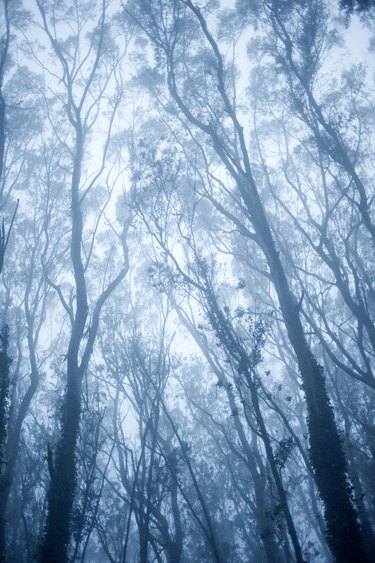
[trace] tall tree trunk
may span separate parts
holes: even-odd
[[[310,456],[318,489],[324,504],[324,510],[327,529],[327,541],[337,561],[351,563],[368,561],[363,546],[363,538],[356,511],[352,503],[351,490],[348,481],[346,460],[341,439],[327,392],[323,370],[313,355],[305,337],[300,317],[299,306],[290,289],[286,275],[274,242],[264,210],[254,183],[250,178],[251,186],[248,190],[244,186],[240,187],[248,212],[261,243],[270,270],[271,276],[279,301],[289,339],[297,359],[307,404]]]
[[[2,330],[0,336],[0,557],[1,561],[5,561],[6,557],[6,528],[5,511],[6,503],[4,500],[8,487],[8,481],[6,473],[5,458],[5,447],[7,435],[9,408],[9,403],[10,375],[9,370],[11,362],[8,352],[9,334],[9,330],[6,324]]]
[[[174,525],[174,534],[173,541],[167,544],[166,551],[167,553],[168,563],[180,563],[182,557],[183,547],[183,536],[180,513],[180,510],[178,502],[178,491],[176,479],[172,478],[171,481],[171,489],[170,493],[171,497],[171,502],[172,514]]]
[[[73,267],[76,291],[76,309],[74,314],[67,356],[67,386],[62,408],[61,425],[61,436],[57,446],[55,460],[52,467],[50,485],[48,493],[48,511],[44,539],[41,547],[40,558],[40,563],[65,563],[67,559],[67,552],[70,535],[71,517],[76,486],[76,466],[75,453],[80,421],[81,401],[81,382],[85,369],[79,359],[79,352],[85,329],[88,312],[87,290],[81,250],[83,231],[83,224],[79,193],[84,145],[84,137],[78,112],[76,112],[75,128],[76,132],[74,162],[72,175],[71,190],[72,227],[71,236],[71,259]]]
[[[195,16],[215,60],[215,71],[217,79],[217,89],[221,98],[222,106],[232,125],[234,134],[238,143],[238,151],[234,152],[227,139],[220,136],[221,126],[217,127],[195,115],[180,94],[177,82],[174,55],[174,50],[167,42],[164,46],[167,65],[167,81],[169,92],[187,121],[204,133],[210,140],[215,151],[234,180],[241,196],[254,229],[256,240],[266,259],[278,298],[282,314],[290,342],[296,356],[306,398],[309,436],[310,455],[318,490],[323,501],[328,543],[337,561],[345,563],[364,562],[368,560],[364,551],[362,532],[358,522],[357,513],[352,503],[351,490],[348,482],[346,461],[341,440],[327,392],[323,370],[313,355],[305,337],[300,315],[298,302],[293,295],[288,282],[255,181],[243,130],[227,92],[224,63],[218,45],[207,27],[207,23],[198,7],[190,0],[186,0],[186,6]],[[160,46],[160,39],[156,39],[155,43]],[[217,118],[213,115],[213,124]],[[153,32],[151,26],[150,37]]]
[[[62,433],[57,449],[54,463],[52,468],[51,479],[48,495],[48,512],[45,530],[45,539],[40,552],[40,563],[64,563],[67,559],[67,550],[70,534],[71,515],[76,485],[76,477],[75,454],[79,427],[80,413],[80,390],[70,373],[63,409],[61,425]]]

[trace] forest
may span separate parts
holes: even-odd
[[[371,563],[375,557],[375,1],[366,0],[2,0],[0,10],[0,561],[6,563]]]

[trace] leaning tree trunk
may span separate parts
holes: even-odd
[[[310,456],[319,492],[324,504],[324,510],[327,529],[327,539],[333,554],[339,562],[358,563],[367,560],[364,550],[362,532],[359,525],[356,511],[352,503],[351,492],[347,476],[347,465],[341,438],[334,418],[334,414],[327,392],[323,370],[312,353],[305,337],[300,317],[299,306],[290,289],[287,278],[273,239],[261,201],[254,185],[246,192],[244,187],[241,188],[248,211],[266,257],[274,286],[276,290],[289,339],[297,359],[307,404]]]
[[[253,174],[244,134],[244,130],[239,121],[234,107],[227,92],[224,64],[217,44],[207,27],[207,23],[198,7],[193,4],[192,0],[186,0],[186,5],[196,18],[213,56],[218,91],[224,111],[231,123],[238,145],[238,152],[233,151],[226,138],[222,138],[220,134],[221,129],[195,115],[180,94],[177,83],[175,54],[168,44],[164,46],[167,65],[167,82],[169,91],[177,106],[187,120],[209,138],[211,144],[236,184],[255,232],[255,239],[266,259],[277,295],[291,346],[296,356],[306,398],[308,422],[310,455],[316,482],[324,507],[328,543],[335,558],[341,563],[356,563],[368,561],[363,546],[362,530],[359,525],[356,511],[352,503],[351,490],[348,482],[346,461],[341,440],[327,392],[323,370],[313,355],[304,335],[298,303],[291,291],[258,190]],[[148,34],[152,38],[153,29]],[[217,119],[213,113],[212,119]]]

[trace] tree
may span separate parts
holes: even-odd
[[[40,552],[40,561],[66,561],[71,528],[72,509],[76,486],[76,448],[81,412],[81,386],[93,349],[103,306],[111,294],[124,278],[128,270],[125,230],[122,239],[124,262],[112,279],[100,290],[93,304],[89,322],[89,293],[87,275],[100,221],[109,199],[103,203],[94,219],[94,227],[87,243],[84,234],[83,206],[104,170],[113,121],[121,99],[121,83],[117,80],[117,91],[108,104],[109,116],[105,141],[101,155],[101,163],[90,178],[84,178],[83,162],[87,155],[88,137],[98,119],[109,81],[117,79],[118,56],[115,44],[108,46],[107,9],[106,1],[102,3],[99,17],[86,19],[86,6],[72,3],[76,13],[70,12],[70,6],[61,6],[62,11],[48,13],[44,3],[38,2],[43,27],[53,53],[60,65],[60,73],[57,88],[62,84],[64,101],[62,107],[70,129],[66,137],[69,141],[61,143],[67,155],[67,174],[70,178],[71,227],[69,246],[74,288],[68,303],[57,283],[51,282],[70,321],[71,329],[66,358],[66,390],[61,413],[61,436],[57,445],[53,461],[50,465],[50,484],[48,494],[48,509],[45,533]],[[61,28],[62,16],[72,29],[72,35],[62,40],[58,35],[65,32]],[[104,75],[104,82],[99,75],[99,69]],[[75,50],[75,44],[80,45],[79,51]],[[51,69],[51,76],[56,76]]]
[[[6,324],[2,330],[0,341],[1,342],[0,357],[0,373],[1,377],[0,398],[0,446],[1,464],[5,464],[5,459],[4,452],[7,435],[7,431],[9,412],[9,407],[10,371],[11,360],[8,349],[9,343],[9,330]],[[3,559],[5,556],[5,527],[4,516],[2,514],[0,524],[0,554]]]
[[[294,296],[275,242],[269,218],[265,212],[245,136],[233,99],[235,92],[228,82],[230,70],[226,67],[218,45],[201,10],[189,0],[185,3],[167,2],[158,7],[146,3],[138,8],[131,6],[127,9],[134,20],[145,33],[154,47],[156,60],[163,62],[163,69],[158,64],[156,72],[165,72],[165,78],[170,97],[174,101],[177,114],[191,133],[199,147],[202,143],[213,148],[214,152],[232,179],[246,217],[252,225],[254,238],[265,258],[271,279],[277,294],[289,340],[297,359],[306,398],[310,448],[310,453],[317,485],[324,503],[328,542],[335,556],[342,561],[366,560],[356,511],[352,503],[347,474],[347,467],[340,436],[326,389],[324,372],[309,347],[303,329],[298,301]],[[188,50],[192,37],[204,46],[204,55],[200,60]],[[281,8],[271,5],[272,15],[275,20],[282,13]],[[368,217],[368,227],[372,230],[372,222]],[[362,207],[366,215],[368,208]],[[187,74],[189,68],[195,70]]]

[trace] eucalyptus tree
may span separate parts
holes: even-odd
[[[200,162],[206,160],[222,167],[228,176],[228,187],[223,187],[242,211],[242,221],[249,224],[248,235],[257,245],[264,259],[267,272],[276,293],[290,343],[296,358],[306,398],[310,455],[316,482],[323,501],[328,541],[333,554],[340,561],[366,561],[367,557],[364,551],[362,534],[352,501],[347,473],[347,465],[340,436],[327,392],[324,371],[307,342],[301,316],[301,305],[295,295],[273,233],[272,218],[268,213],[262,198],[261,184],[257,175],[242,121],[246,119],[238,108],[233,69],[222,55],[219,40],[215,38],[212,5],[201,9],[191,1],[182,2],[168,1],[157,4],[146,2],[139,5],[128,4],[126,11],[154,47],[155,61],[147,76],[154,76],[153,93],[175,123],[181,123],[197,147]],[[368,232],[372,234],[373,226],[362,182],[343,149],[341,142],[324,119],[308,93],[317,120],[329,136],[340,161],[358,190],[359,196],[358,205]],[[269,8],[275,10],[274,18],[290,10],[286,5],[271,2]],[[314,2],[314,7],[318,12],[322,7],[322,2]],[[231,210],[222,206],[222,212],[230,217]],[[291,53],[291,45],[286,41],[286,51]]]
[[[123,85],[119,72],[123,51],[112,39],[107,2],[100,2],[94,7],[78,2],[68,2],[52,9],[48,3],[41,1],[37,3],[48,55],[41,58],[37,51],[32,52],[50,78],[45,97],[47,119],[52,133],[59,140],[60,150],[57,167],[65,171],[65,193],[70,201],[70,230],[63,235],[57,248],[49,250],[44,258],[47,280],[59,298],[61,310],[65,316],[70,328],[66,354],[66,388],[61,408],[61,434],[49,463],[50,481],[48,489],[48,506],[45,532],[40,551],[40,561],[66,561],[71,530],[72,510],[76,486],[76,448],[81,414],[82,384],[93,350],[103,305],[128,272],[128,262],[125,227],[120,235],[108,228],[106,241],[99,243],[105,220],[105,211],[108,207],[116,181],[116,172],[113,166],[106,171],[110,141],[116,113],[122,99]],[[68,253],[70,263],[67,270],[48,272],[49,267],[59,249],[63,258]],[[107,265],[100,277],[94,280],[89,275],[103,252],[107,254]],[[98,130],[104,131],[100,148],[89,143]]]
[[[28,103],[31,99],[35,101],[35,94],[29,92],[27,86],[19,83],[21,74],[18,68],[14,71],[14,47],[16,40],[14,29],[16,25],[25,26],[26,14],[22,8],[5,0],[1,7],[0,72],[0,210],[2,215],[0,231],[0,273],[3,269],[5,253],[17,211],[18,203],[12,200],[14,191],[16,191],[18,179],[27,155],[27,148],[37,129],[34,119],[37,112],[29,110]]]
[[[23,204],[34,211],[25,218],[22,213],[18,213],[17,226],[8,257],[8,262],[12,269],[4,277],[4,286],[9,292],[10,305],[7,315],[12,321],[14,328],[14,342],[12,347],[15,353],[12,377],[12,393],[10,398],[10,408],[11,412],[3,455],[4,466],[0,481],[0,513],[4,538],[9,497],[14,479],[24,422],[29,413],[34,397],[38,389],[42,373],[50,357],[50,350],[43,348],[40,343],[50,299],[50,289],[44,276],[40,257],[46,249],[47,243],[44,239],[44,228],[43,223],[45,208],[48,204],[48,198],[45,193],[31,190],[29,194],[23,197]],[[29,177],[29,185],[33,183]]]
[[[133,175],[134,181],[133,208],[141,219],[145,230],[156,241],[163,256],[161,260],[154,260],[148,271],[153,284],[157,290],[176,296],[171,298],[182,322],[191,333],[218,379],[218,385],[225,390],[242,450],[241,460],[246,459],[246,470],[250,473],[255,491],[253,506],[254,514],[268,561],[280,560],[281,555],[275,542],[272,518],[272,508],[268,505],[273,494],[267,499],[264,463],[259,463],[259,453],[251,446],[248,436],[254,427],[258,428],[259,438],[266,450],[266,463],[271,466],[269,481],[276,485],[282,508],[299,560],[303,559],[276,459],[269,435],[256,383],[247,371],[245,377],[240,366],[245,362],[251,365],[252,351],[247,357],[246,346],[251,348],[247,330],[243,326],[237,335],[231,323],[236,322],[241,326],[249,320],[249,312],[237,303],[232,321],[227,303],[223,312],[218,304],[217,290],[213,290],[213,283],[205,268],[203,255],[210,254],[209,250],[203,250],[201,241],[203,235],[202,218],[220,233],[220,239],[223,249],[231,229],[222,221],[215,221],[214,211],[203,205],[192,189],[191,171],[188,163],[183,162],[176,146],[147,151],[150,140],[141,144],[147,155],[139,162]],[[178,304],[181,291],[191,303],[202,308],[207,323],[192,320],[187,302]],[[215,339],[226,352],[220,361],[215,353]],[[213,339],[208,339],[204,331],[205,325],[215,333]],[[303,446],[299,445],[307,468],[311,471]],[[224,257],[216,243],[215,253],[218,261]],[[215,237],[205,233],[205,239],[215,244]],[[233,272],[235,276],[236,265],[232,264]],[[242,289],[246,285],[237,283]],[[245,386],[240,386],[241,378]],[[254,435],[250,441],[254,445]],[[238,293],[233,285],[234,294]]]
[[[105,315],[105,327],[113,327],[109,332],[103,328],[101,335],[101,353],[109,374],[107,386],[113,396],[115,407],[113,425],[118,460],[116,464],[117,480],[113,470],[109,472],[111,483],[128,507],[123,517],[127,519],[125,539],[121,557],[138,557],[134,552],[134,529],[139,536],[137,552],[143,559],[148,552],[166,561],[223,560],[237,560],[250,552],[240,533],[233,533],[233,511],[237,510],[239,519],[243,504],[237,497],[235,482],[231,488],[228,484],[228,467],[232,463],[228,458],[223,465],[222,446],[212,441],[211,433],[202,423],[190,394],[179,390],[183,378],[195,398],[202,395],[202,387],[211,387],[211,394],[215,388],[208,370],[206,384],[202,380],[202,372],[206,370],[193,355],[190,361],[179,351],[181,338],[184,343],[187,337],[182,335],[172,312],[167,315],[173,317],[166,322],[166,310],[169,299],[161,290],[162,278],[155,267],[147,263],[143,266],[151,282],[150,295],[146,294],[144,281],[141,295],[134,282],[134,293],[139,298],[131,300],[131,308],[124,313],[122,300],[114,300]],[[253,551],[263,560],[262,550],[257,547],[258,539],[251,541]],[[252,534],[247,522],[246,542]],[[136,428],[131,422],[133,415],[136,420]],[[148,311],[147,317],[143,311],[146,304]],[[124,491],[119,490],[119,479]]]
[[[190,327],[198,343],[211,361],[210,365],[214,368],[218,379],[218,385],[226,389],[233,418],[237,418],[242,410],[247,425],[251,428],[256,428],[265,449],[267,462],[276,488],[282,512],[284,516],[297,561],[304,561],[295,526],[289,506],[269,434],[262,411],[258,389],[256,368],[261,359],[261,350],[264,343],[264,329],[261,322],[256,322],[252,327],[248,313],[239,306],[232,319],[228,304],[222,309],[218,303],[212,280],[212,273],[207,263],[195,250],[196,258],[195,266],[190,262],[190,271],[196,270],[195,279],[179,270],[184,282],[198,289],[204,313],[209,327],[213,330],[219,345],[223,350],[225,361],[229,366],[225,368],[216,366],[208,346],[190,323]],[[263,533],[264,545],[268,560],[280,560],[280,555],[272,544],[272,528],[265,517]],[[253,477],[260,478],[254,466],[254,455],[246,438],[241,422],[237,421],[237,430],[248,460],[249,468],[253,468]],[[152,274],[159,279],[159,284],[167,283],[174,277],[166,272],[158,274],[158,269],[164,270],[166,266],[156,264]],[[258,517],[262,519],[262,501],[258,495]],[[241,336],[234,330],[233,323],[237,321]],[[205,331],[205,325],[201,323],[198,330]],[[234,374],[229,375],[232,369]]]
[[[265,60],[254,74],[253,87],[257,99],[254,105],[254,126],[259,158],[272,198],[270,202],[274,216],[274,235],[282,252],[292,268],[292,275],[304,297],[302,301],[302,314],[320,340],[326,352],[343,372],[374,388],[373,361],[374,352],[373,279],[369,265],[373,256],[373,206],[369,187],[372,164],[371,146],[372,96],[366,68],[357,64],[330,79],[326,59],[329,53],[333,56],[332,37],[325,8],[320,4],[287,10],[283,15],[270,5],[264,5],[264,25],[267,35],[261,51],[276,58],[274,67]],[[267,147],[270,135],[261,133],[264,127],[272,128],[272,139],[278,146],[278,161],[267,168]],[[291,247],[287,242],[292,228],[296,235],[296,244]],[[276,104],[281,96],[288,103],[282,108]],[[351,337],[349,325],[356,327]],[[273,92],[268,88],[271,80],[274,85]]]
[[[38,355],[37,349],[41,326],[44,318],[48,292],[42,278],[39,260],[43,246],[42,242],[41,202],[37,193],[24,191],[26,181],[30,179],[30,172],[35,156],[31,147],[38,139],[40,132],[40,98],[37,91],[32,92],[22,81],[23,77],[33,78],[33,74],[15,63],[16,26],[26,27],[26,15],[22,8],[6,1],[2,6],[1,22],[5,29],[1,41],[0,66],[0,205],[2,216],[0,231],[0,270],[2,274],[1,296],[2,300],[1,318],[2,322],[1,425],[0,516],[0,555],[5,561],[7,554],[7,536],[8,502],[15,475],[16,464],[22,437],[22,428],[38,386],[39,372],[42,362]],[[18,212],[17,229],[13,229],[21,197],[25,205],[24,210],[27,214],[29,203],[34,210],[27,219]],[[14,529],[9,528],[8,539],[17,535]],[[8,247],[7,259],[9,268],[5,268],[4,257]],[[10,347],[13,363],[8,351]],[[25,268],[30,269],[27,276]],[[34,221],[38,216],[39,224]]]
[[[375,467],[371,444],[373,440],[374,428],[371,418],[373,412],[375,398],[349,379],[344,380],[337,366],[331,365],[327,362],[330,377],[330,381],[336,406],[337,413],[342,422],[344,444],[347,455],[349,472],[353,486],[353,492],[358,508],[359,520],[362,527],[366,544],[369,550],[375,550],[374,522],[372,518],[374,502],[374,484],[371,476],[371,467]]]
[[[301,313],[323,349],[320,353],[330,378],[332,393],[337,411],[345,429],[345,444],[353,486],[359,491],[356,498],[369,552],[373,551],[374,533],[368,520],[371,501],[366,505],[361,498],[360,476],[364,464],[357,459],[355,463],[352,454],[359,437],[355,429],[357,412],[350,421],[340,399],[341,393],[350,388],[362,404],[369,391],[358,386],[359,381],[374,390],[374,324],[373,301],[374,287],[371,267],[374,251],[372,224],[374,220],[373,199],[371,195],[373,95],[366,65],[352,63],[330,78],[330,56],[335,56],[336,35],[330,26],[328,6],[321,5],[291,6],[283,14],[273,3],[260,3],[259,16],[266,34],[262,48],[266,58],[254,74],[253,89],[257,97],[254,113],[254,126],[259,159],[275,204],[272,209],[275,224],[274,231],[279,247],[290,267],[290,275],[302,296]],[[273,138],[278,147],[278,163],[267,167],[266,148],[270,136],[261,133],[263,128],[272,128]],[[281,109],[276,102],[280,97],[288,102]],[[290,245],[290,231],[295,232],[295,244]],[[269,65],[269,55],[275,59],[275,66]],[[274,85],[270,96],[269,83]],[[356,380],[350,383],[347,376]]]
[[[6,65],[10,39],[10,25],[8,9],[8,1],[6,0],[3,5],[5,28],[4,34],[1,38],[0,69],[0,183],[2,195],[4,190],[4,171],[5,149],[5,126],[6,104],[4,96],[3,88]],[[1,227],[0,244],[0,273],[3,267],[4,257],[7,244],[7,239],[5,235],[5,224],[3,219]]]
[[[70,560],[74,561],[79,560],[83,561],[93,556],[97,544],[92,538],[95,534],[99,517],[100,505],[105,502],[104,497],[106,493],[105,484],[113,450],[113,447],[109,443],[107,431],[107,406],[106,395],[99,382],[95,377],[95,366],[92,370],[88,370],[85,377],[80,430],[77,446],[77,491],[72,516],[72,546]]]
[[[127,518],[127,530],[123,550],[123,559],[127,558],[131,520],[133,514],[139,538],[139,560],[147,562],[152,552],[156,558],[165,554],[167,561],[180,561],[183,547],[180,514],[176,497],[177,493],[176,484],[170,474],[163,451],[165,447],[162,428],[162,411],[161,398],[165,391],[169,369],[170,357],[165,340],[165,332],[161,328],[160,341],[157,345],[159,349],[153,349],[153,343],[149,339],[146,345],[138,332],[136,339],[128,337],[128,352],[126,358],[127,367],[116,393],[114,417],[116,444],[121,482],[129,500],[129,512]],[[128,401],[137,420],[138,432],[133,447],[129,447],[130,440],[124,436],[124,426],[121,422],[121,406],[124,400]],[[118,369],[124,364],[120,363]]]
[[[181,450],[174,436],[170,414],[166,415],[169,394],[174,391],[169,380],[178,362],[171,351],[175,331],[170,332],[168,306],[165,296],[151,299],[153,291],[147,298],[143,287],[142,306],[133,300],[131,310],[126,312],[121,302],[112,304],[105,316],[109,326],[113,326],[115,334],[110,339],[107,331],[103,330],[101,336],[101,352],[110,377],[106,387],[112,390],[114,404],[113,419],[114,447],[117,453],[116,460],[117,483],[111,478],[120,497],[126,499],[127,510],[123,515],[125,522],[125,530],[121,554],[116,556],[122,560],[138,556],[140,561],[147,561],[152,553],[158,560],[181,561],[189,557],[186,544],[190,539],[187,535],[186,526],[190,525],[185,509],[181,505],[188,477],[183,469],[184,461],[188,453]],[[150,306],[146,316],[144,311],[145,299]],[[137,546],[134,541],[135,530],[138,537]],[[134,429],[130,432],[126,430],[130,425]],[[178,418],[175,425],[181,425]]]

